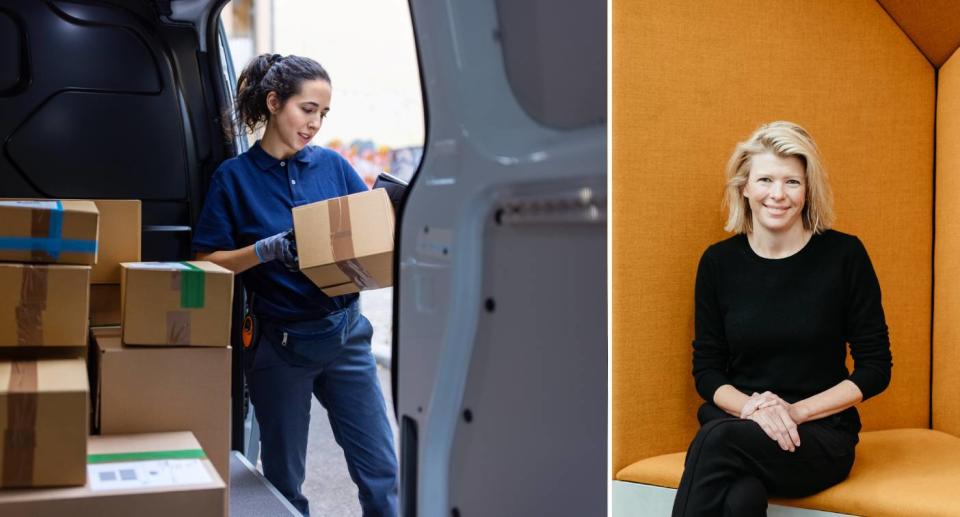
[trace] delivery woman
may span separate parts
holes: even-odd
[[[194,234],[193,247],[199,258],[209,260],[240,274],[253,300],[251,309],[259,324],[259,338],[245,354],[244,366],[251,398],[260,426],[264,474],[301,513],[309,515],[308,501],[300,491],[305,477],[305,461],[312,394],[326,408],[336,441],[343,449],[351,478],[357,485],[364,516],[397,515],[397,462],[393,439],[371,349],[372,325],[358,310],[358,294],[328,297],[297,269],[296,247],[290,236],[292,207],[367,190],[364,183],[346,160],[328,149],[309,145],[330,110],[331,82],[327,73],[314,59],[264,54],[254,59],[239,76],[236,101],[236,127],[253,131],[264,125],[263,137],[243,154],[225,161],[215,172]]]

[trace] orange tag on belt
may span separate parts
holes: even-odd
[[[244,348],[249,348],[252,346],[254,339],[254,329],[255,323],[252,315],[249,314],[244,317],[242,327],[242,343]]]

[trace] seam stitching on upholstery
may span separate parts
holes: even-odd
[[[930,306],[931,310],[930,315],[929,364],[928,428],[933,429],[933,422],[934,370],[934,335],[935,305],[936,245],[936,198],[937,176],[937,152],[938,134],[937,130],[939,99],[939,68],[934,68],[934,111],[933,136],[932,191],[931,208],[932,212],[931,253],[931,261],[930,265],[931,273]]]

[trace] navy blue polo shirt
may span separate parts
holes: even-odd
[[[237,249],[253,244],[258,240],[293,228],[291,208],[297,206],[367,190],[367,186],[345,158],[331,150],[309,145],[287,160],[279,160],[266,153],[257,141],[247,152],[223,162],[213,175],[211,185],[193,235],[193,252],[208,252]],[[254,266],[241,274],[245,287],[255,294],[255,311],[264,316],[288,320],[319,319],[333,311],[346,307],[357,298],[356,294],[328,297],[302,273],[289,271],[277,260]]]

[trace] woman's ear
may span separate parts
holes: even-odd
[[[280,99],[275,91],[270,91],[267,95],[266,100],[267,108],[271,114],[277,114],[280,110]]]

